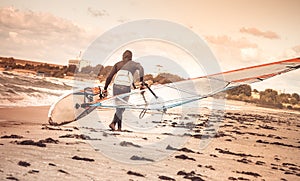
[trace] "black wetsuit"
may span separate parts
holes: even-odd
[[[137,70],[139,71],[140,81],[141,82],[143,82],[144,72],[144,70],[142,66],[138,63],[131,60],[127,61],[123,60],[121,61],[116,63],[113,67],[109,75],[106,80],[104,90],[107,90],[107,88],[111,81],[114,75],[120,70],[125,70],[129,71],[133,76]],[[113,89],[113,96],[121,94],[128,93],[131,91],[131,86],[119,85],[115,83],[114,82]],[[118,124],[118,129],[121,129],[122,121],[122,117],[123,113],[125,110],[125,108],[116,108],[116,112],[114,116],[113,121],[114,124]],[[129,97],[126,97],[122,99],[128,102]]]

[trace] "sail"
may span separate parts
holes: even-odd
[[[296,58],[287,60],[249,67],[200,77],[177,82],[161,85],[155,85],[151,86],[151,90],[159,97],[157,99],[149,89],[143,90],[135,90],[129,93],[116,96],[92,105],[96,106],[116,108],[142,109],[153,110],[162,110],[182,105],[194,101],[208,97],[220,92],[236,87],[243,84],[249,84],[261,81],[300,68],[300,58]],[[125,101],[124,97],[129,97],[128,101]]]

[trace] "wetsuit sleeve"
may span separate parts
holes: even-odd
[[[106,79],[105,83],[104,90],[107,90],[108,86],[110,83],[113,77],[117,72],[117,68],[116,64],[115,64],[112,69],[109,75]]]
[[[138,64],[137,68],[139,72],[140,80],[140,82],[143,82],[144,76],[144,69],[141,65],[141,64],[138,63],[137,66]]]

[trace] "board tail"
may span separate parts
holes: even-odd
[[[59,100],[54,103],[50,108],[48,115],[48,120],[49,124],[55,126],[59,126],[67,124],[78,120],[86,116],[98,107],[92,106],[90,105],[92,105],[99,100],[103,99],[101,88],[99,87],[93,88],[89,88],[89,87],[82,90],[80,90],[68,93],[59,98]]]
[[[49,117],[48,121],[50,125],[55,126],[59,126],[67,124],[78,120],[86,116],[91,113],[91,112],[97,108],[98,107],[93,106],[88,108],[74,119],[69,121],[57,122],[53,121],[52,118],[53,117]]]

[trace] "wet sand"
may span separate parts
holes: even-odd
[[[226,111],[224,118],[216,130],[217,135],[211,135],[207,132],[215,129],[210,126],[205,114],[189,114],[182,117],[169,114],[166,120],[155,122],[155,128],[160,129],[188,126],[189,120],[195,120],[193,127],[186,130],[185,143],[179,146],[172,142],[162,151],[173,151],[170,155],[158,161],[139,155],[127,153],[136,164],[121,162],[101,153],[98,149],[92,146],[92,142],[103,142],[105,138],[118,138],[121,142],[113,145],[111,151],[114,152],[115,148],[131,148],[143,150],[146,143],[160,139],[166,136],[181,137],[168,132],[150,133],[131,132],[129,127],[124,127],[128,132],[119,133],[95,128],[85,127],[81,124],[73,123],[64,126],[54,127],[47,125],[47,119],[48,107],[0,108],[0,180],[128,180],[300,180],[300,136],[299,132],[300,124],[300,113],[261,108],[239,102],[241,110]],[[98,110],[98,114],[103,115],[103,120],[109,123],[113,110]],[[210,139],[208,146],[202,149],[198,147],[204,139]],[[94,137],[95,133],[99,133],[103,137]]]

